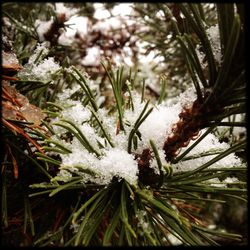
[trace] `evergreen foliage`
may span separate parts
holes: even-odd
[[[247,245],[246,207],[247,197],[246,120],[245,37],[244,4],[156,3],[132,4],[133,11],[130,17],[134,22],[129,27],[123,19],[119,28],[98,29],[100,20],[94,16],[95,8],[92,3],[67,3],[63,6],[51,3],[2,3],[2,136],[3,143],[2,176],[2,246],[160,246],[183,245],[187,246]],[[87,16],[89,22],[88,39],[77,32],[70,46],[58,41],[69,25],[70,15]],[[147,55],[153,50],[160,61],[150,69],[158,77],[153,85],[150,73],[137,51],[138,41],[144,41]],[[97,45],[103,55],[99,63],[86,64],[88,49]],[[238,220],[238,227],[229,225],[225,222],[229,216],[237,216],[236,205],[246,214]],[[130,48],[133,66],[129,68],[126,64],[126,52]],[[113,19],[113,8],[118,5],[105,3],[104,7]],[[216,207],[224,208],[222,215],[215,211]],[[116,55],[120,55],[120,66],[116,61]]]

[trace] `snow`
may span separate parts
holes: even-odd
[[[222,122],[228,122],[232,121],[237,122],[244,122],[246,119],[244,114],[236,114],[229,117],[223,119]],[[235,126],[233,129],[233,136],[239,138],[240,138],[241,134],[246,134],[247,132],[247,131],[246,127],[239,127]],[[219,133],[224,134],[224,132],[227,128],[228,131],[229,127],[227,126],[219,126],[217,129]],[[229,133],[225,134],[228,135],[228,134]]]
[[[74,15],[76,16],[72,16],[69,20],[65,22],[65,25],[70,25],[70,27],[66,27],[66,35],[70,37],[73,36],[78,32],[83,35],[86,35],[87,33],[88,19],[89,18],[80,16]]]
[[[109,18],[111,16],[108,10],[105,9],[102,3],[94,3],[95,12],[93,17],[97,19],[102,19]]]
[[[99,47],[95,46],[96,47],[87,48],[87,55],[81,60],[81,64],[84,66],[98,66],[100,63],[100,51]]]
[[[121,3],[115,6],[114,7],[112,10],[112,14],[116,16],[126,16],[132,14],[133,9],[132,6],[134,4],[130,3]]]
[[[175,246],[182,245],[183,244],[181,240],[180,240],[175,236],[173,234],[169,233],[167,236],[167,239],[170,241],[171,245]]]
[[[164,10],[160,10],[156,13],[156,17],[160,19],[160,20],[164,20],[165,16],[164,12],[162,11]]]
[[[146,145],[145,146],[147,145],[150,139],[153,139],[156,144],[160,148],[162,148],[167,135],[168,134],[170,133],[171,124],[177,120],[178,118],[178,111],[175,106],[173,107],[169,107],[159,106],[157,109],[157,106],[141,126],[140,129],[139,129],[142,135],[142,139]]]
[[[68,168],[69,172],[76,171],[77,173],[83,177],[83,183],[90,181],[99,184],[103,184],[105,185],[110,183],[114,176],[118,177],[119,179],[123,178],[132,185],[135,185],[137,182],[137,178],[138,170],[137,163],[134,159],[133,155],[129,154],[124,150],[118,148],[114,148],[104,151],[102,157],[98,158],[94,155],[90,153],[80,144],[78,140],[73,140],[71,146],[72,154],[66,155],[61,155],[62,161],[60,172],[56,178],[58,180],[68,181],[70,174],[66,173]],[[83,172],[80,174],[81,169],[87,169],[96,174],[92,176]],[[73,166],[82,166],[77,169]]]
[[[137,161],[135,161],[133,155],[129,154],[125,150],[113,148],[109,150],[108,150],[105,157],[102,158],[99,163],[101,167],[105,171],[109,173],[111,178],[110,179],[114,176],[118,176],[121,178],[123,178],[131,184],[135,184],[137,182],[137,178],[138,170]]]
[[[29,59],[28,63],[24,65],[23,69],[18,73],[18,77],[20,77],[20,79],[27,80],[33,80],[38,81],[47,82],[52,80],[52,75],[62,68],[60,66],[57,62],[56,63],[53,57],[50,57],[46,59],[42,59],[48,54],[49,51],[47,47],[47,44],[48,43],[44,42],[40,44],[38,43],[36,48],[33,54]]]
[[[15,53],[7,53],[3,51],[2,52],[2,63],[3,67],[18,67],[18,68],[20,67],[19,64],[17,57]]]
[[[35,63],[36,60],[38,56],[42,57],[42,58],[48,54],[49,52],[47,42],[42,42],[44,43],[39,43],[36,45],[36,49],[35,50],[30,57],[28,63],[31,64]]]
[[[145,230],[148,233],[152,233],[152,229],[150,224],[146,221],[146,218],[145,218],[147,214],[145,210],[137,210],[136,215],[137,220],[138,218],[138,224],[137,222],[138,227],[142,229],[143,230],[139,232],[142,236],[144,233]]]
[[[70,36],[66,34],[68,33],[64,32],[59,36],[58,40],[58,44],[65,46],[69,46],[73,43],[74,39],[73,36]]]
[[[67,21],[71,16],[72,16],[76,14],[78,11],[77,9],[73,8],[69,8],[64,5],[64,3],[55,3],[55,7],[56,7],[55,11],[58,15],[62,15],[64,14]]]
[[[61,113],[61,115],[62,117],[68,119],[66,120],[70,120],[75,123],[81,124],[81,123],[90,119],[91,113],[88,109],[84,109],[83,111],[83,108],[80,102],[76,101],[72,101],[72,107],[71,105],[70,109],[64,109]]]
[[[45,41],[45,39],[44,35],[48,32],[51,27],[51,26],[53,23],[54,22],[53,19],[52,19],[48,21],[42,21],[38,19],[35,22],[36,31],[37,31],[39,37],[39,41],[41,42]]]
[[[239,180],[235,177],[227,177],[227,178],[221,181],[219,178],[215,178],[207,180],[206,183],[209,184],[211,185],[209,186],[220,187],[225,187],[223,188],[227,187],[227,184],[230,184],[239,182]]]
[[[214,135],[210,133],[195,147],[189,152],[187,156],[196,155],[210,151],[214,150],[219,150],[224,151],[230,148],[230,145],[224,142],[220,143],[218,138]],[[197,158],[179,162],[176,164],[172,165],[174,172],[190,171],[195,169],[217,156],[215,155],[210,155],[208,156],[199,157]],[[242,165],[242,163],[240,159],[234,154],[229,154],[228,156],[223,158],[220,160],[209,166],[209,168],[234,167],[238,167]],[[180,154],[184,152],[187,148],[182,148],[180,152]],[[194,142],[195,144],[195,141],[191,141],[189,145],[190,147]],[[205,128],[202,132],[203,133],[205,132]]]
[[[112,18],[105,19],[98,22],[92,26],[92,29],[95,31],[100,31],[105,34],[106,33],[110,30],[113,29],[119,29],[121,27],[122,21],[122,20],[115,17],[110,17]]]
[[[37,78],[38,79],[42,81],[48,81],[49,79],[48,75],[49,76],[50,76],[60,69],[60,68],[59,64],[55,62],[53,57],[49,57],[49,58],[43,60],[38,66],[34,66],[32,70],[32,72]]]
[[[212,48],[215,59],[218,63],[221,63],[221,57],[222,57],[220,45],[220,37],[218,24],[217,24],[213,26],[212,26],[208,29],[207,30],[208,37],[210,41]]]
[[[143,149],[150,148],[150,140],[154,141],[161,161],[163,165],[166,163],[163,148],[164,142],[168,136],[172,135],[172,127],[179,119],[179,114],[183,108],[191,105],[196,98],[195,89],[191,87],[168,103],[162,103],[158,105],[149,104],[147,110],[154,107],[150,114],[140,126],[138,130],[141,134],[141,140],[138,140],[138,149],[130,154],[127,152],[129,135],[135,123],[145,106],[146,102],[141,102],[141,97],[135,90],[131,91],[134,106],[134,110],[125,108],[123,116],[125,131],[121,131],[117,134],[117,127],[118,117],[117,112],[111,115],[103,108],[99,108],[96,114],[102,122],[104,128],[115,146],[111,147],[99,133],[100,129],[91,122],[92,115],[88,107],[84,107],[80,101],[70,99],[70,96],[76,91],[80,91],[79,87],[73,85],[72,89],[66,89],[58,96],[59,102],[63,110],[60,113],[60,117],[53,120],[56,122],[62,118],[70,120],[80,129],[94,149],[98,152],[98,155],[91,153],[74,137],[71,142],[67,142],[63,141],[63,144],[73,152],[66,154],[61,154],[62,161],[60,173],[56,178],[67,182],[71,176],[65,172],[73,173],[83,177],[82,182],[84,183],[89,182],[106,185],[115,177],[119,179],[124,179],[131,184],[136,185],[138,178],[138,164],[134,157],[134,153],[141,154]],[[231,147],[226,143],[220,143],[217,137],[213,134],[209,134],[195,147],[191,150],[187,156],[195,155],[207,152],[209,150],[219,150],[223,151]],[[193,170],[216,156],[211,155],[183,161],[171,165],[174,172],[180,172]],[[242,161],[233,154],[231,154],[210,166],[209,168],[226,167],[236,167],[242,165]],[[150,161],[150,166],[158,174],[160,169],[154,156]],[[58,137],[67,131],[63,128],[53,125],[53,126]],[[86,170],[92,171],[92,174],[86,173]],[[191,141],[189,147],[195,142]],[[105,147],[100,147],[99,142]],[[181,153],[187,148],[182,148]],[[202,129],[202,134],[206,131]],[[124,97],[129,99],[129,96]]]

